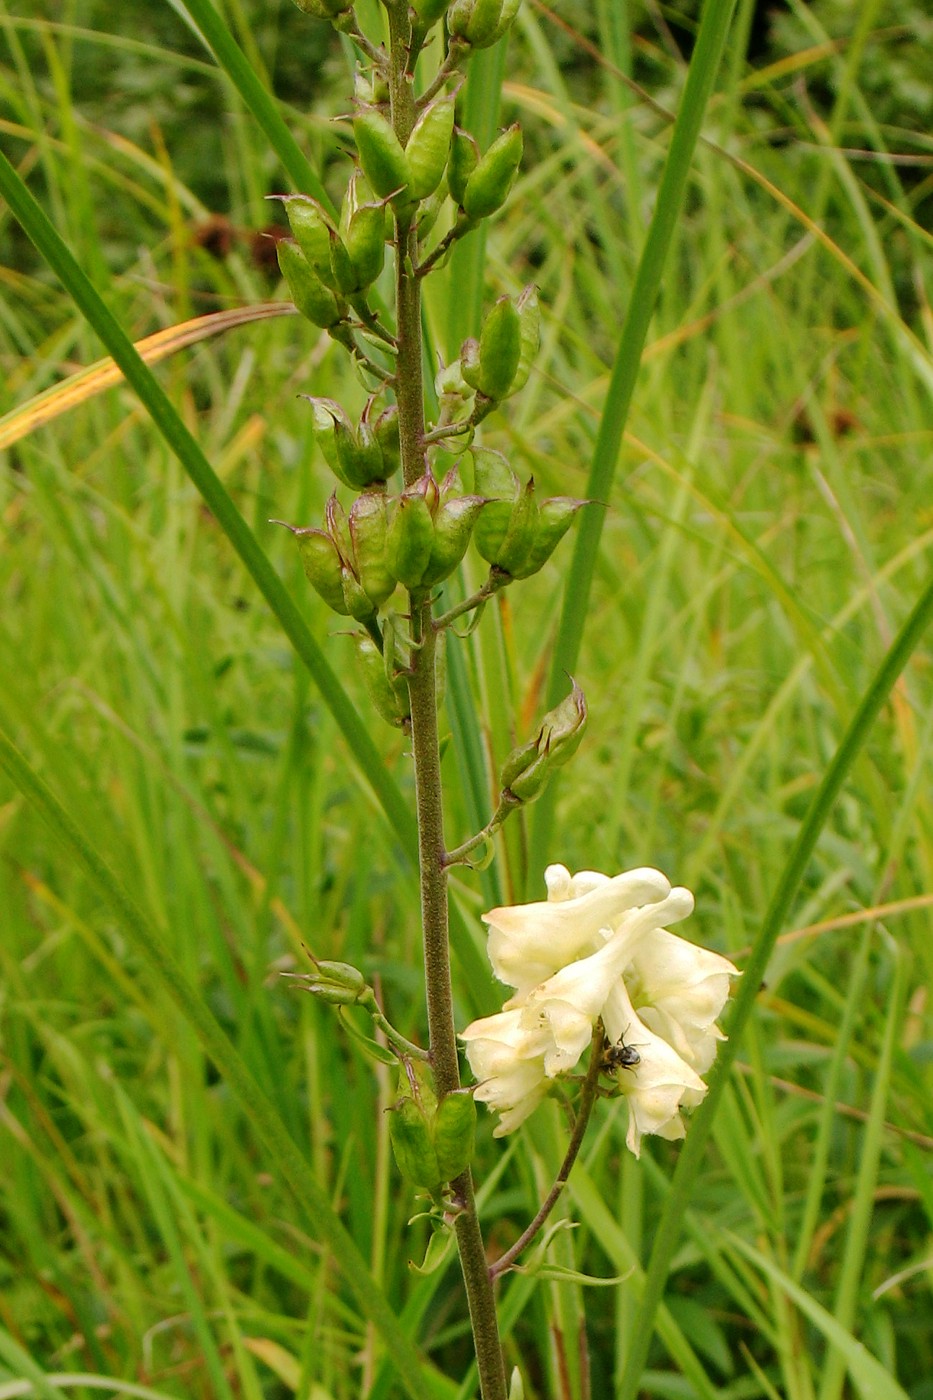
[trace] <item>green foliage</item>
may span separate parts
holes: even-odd
[[[575,676],[588,692],[589,732],[559,793],[548,858],[602,870],[651,862],[696,890],[702,939],[744,962],[813,791],[887,646],[926,580],[930,546],[928,356],[899,329],[918,323],[903,297],[885,321],[852,266],[884,293],[927,277],[916,207],[902,189],[889,208],[873,199],[844,127],[828,168],[834,247],[815,243],[801,222],[828,156],[807,144],[805,103],[789,79],[760,82],[738,56],[713,105],[657,307],[611,492]],[[396,1085],[278,972],[306,969],[305,952],[359,966],[403,1034],[421,1038],[417,900],[399,836],[361,796],[351,751],[223,535],[123,387],[113,387],[15,442],[0,473],[0,718],[141,906],[279,1111],[392,1305],[446,1375],[470,1379],[453,1257],[414,1284],[408,1264],[428,1238],[391,1169],[388,1114]],[[96,888],[6,782],[0,792],[1,1119],[0,1385],[36,1371],[101,1374],[171,1397],[393,1397],[401,1393],[384,1349],[310,1232],[271,1156]],[[926,1260],[933,1231],[929,916],[933,707],[927,658],[907,669],[818,841],[791,924],[774,950],[696,1183],[641,1387],[650,1396],[839,1395],[837,1354],[869,1387],[879,1371],[917,1400],[932,1369]],[[2,10],[3,145],[135,338],[203,312],[285,294],[240,233],[267,223],[264,195],[294,186],[172,7],[96,4],[53,21],[41,7]],[[511,38],[500,125],[520,115],[529,145],[512,201],[490,223],[486,306],[534,281],[541,290],[543,348],[524,390],[483,431],[546,495],[584,498],[597,421],[669,130],[667,120],[531,8]],[[339,401],[359,424],[368,398],[338,349],[296,317],[279,317],[200,343],[156,370],[321,641],[342,626],[306,585],[297,551],[269,517],[320,523],[334,484],[298,393]],[[530,1400],[559,1395],[584,1310],[593,1396],[614,1394],[651,1244],[679,1148],[654,1142],[639,1168],[625,1159],[622,1107],[604,1104],[567,1190],[578,1229],[553,1236],[548,1261],[626,1282],[595,1290],[514,1274],[501,1287],[507,1348]],[[535,733],[561,598],[561,567],[551,560],[481,635],[451,640],[448,769],[452,844],[483,824],[495,771]],[[330,153],[348,137],[324,123],[350,81],[342,43],[293,7],[242,2],[224,11],[250,58],[289,104],[287,120],[336,196]],[[97,358],[101,348],[6,216],[0,360],[8,410]],[[557,1109],[502,1158],[479,1122],[493,1250],[511,1244],[557,1171],[566,1137]],[[458,885],[475,958],[481,911],[525,886],[528,831],[518,812],[496,868]],[[461,345],[464,288],[458,261],[430,281],[425,318],[434,346]],[[880,27],[853,77],[855,99],[875,110],[878,54],[914,55]],[[652,39],[635,57],[665,101],[683,88],[681,62]],[[379,760],[411,796],[405,735],[372,725]],[[349,637],[327,641],[354,704],[368,704]],[[484,1007],[485,985],[462,963],[454,978],[461,1023]],[[885,123],[912,126],[918,99],[887,79]],[[491,765],[463,743],[456,716],[476,704]],[[714,144],[741,154],[790,199],[784,205]],[[480,585],[485,572],[469,555],[450,604]],[[229,243],[203,241],[207,213],[230,216]],[[607,6],[584,19],[615,57]]]

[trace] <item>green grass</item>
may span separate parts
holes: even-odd
[[[293,600],[292,640],[128,388],[109,389],[14,443],[0,472],[0,723],[136,908],[155,946],[140,941],[112,886],[55,837],[17,786],[0,787],[0,1395],[393,1398],[403,1393],[377,1318],[356,1301],[333,1226],[346,1230],[386,1301],[435,1364],[410,1381],[434,1396],[476,1393],[454,1260],[426,1279],[409,1270],[425,1241],[390,1161],[384,1113],[394,1088],[326,1013],[277,976],[313,952],[363,965],[404,1034],[423,1035],[415,887],[401,817],[390,822],[338,695],[330,707],[292,646],[305,628],[363,716],[389,792],[411,806],[411,771],[403,740],[368,718],[347,639],[305,584],[288,540],[267,518],[316,521],[330,488],[299,392],[363,402],[339,355],[292,317],[241,327],[167,360],[154,373]],[[464,922],[455,976],[462,1023],[487,1002],[479,911],[536,885],[540,860],[611,870],[651,862],[698,894],[691,935],[745,963],[784,880],[802,821],[896,634],[929,584],[933,526],[930,489],[929,202],[922,168],[860,161],[852,150],[914,151],[908,132],[874,125],[861,81],[897,20],[880,5],[868,36],[760,81],[732,44],[709,106],[607,499],[575,675],[588,694],[591,730],[543,818],[514,819],[494,868],[456,882]],[[530,1400],[583,1396],[578,1327],[585,1313],[592,1396],[929,1399],[933,1150],[931,676],[929,651],[918,650],[896,683],[821,830],[742,1029],[675,1244],[651,1349],[633,1377],[642,1283],[682,1149],[649,1142],[638,1165],[624,1156],[625,1110],[602,1103],[570,1185],[566,1214],[579,1225],[553,1237],[547,1261],[619,1283],[602,1288],[514,1274],[500,1295],[510,1363],[521,1363]],[[221,263],[191,237],[209,209],[253,229],[272,217],[261,197],[291,183],[236,91],[168,6],[130,12],[87,0],[56,17],[0,5],[0,142],[131,340],[201,313],[281,295],[239,239]],[[651,102],[529,5],[498,68],[490,55],[468,98],[478,128],[520,118],[529,152],[512,202],[488,229],[486,298],[535,279],[546,308],[543,350],[529,387],[483,430],[549,493],[585,495],[615,353],[684,83],[684,66],[658,31],[619,32],[607,5],[585,16],[584,33],[650,90]],[[572,542],[457,650],[447,711],[448,832],[458,841],[489,814],[488,758],[527,733],[544,706],[573,551]],[[332,197],[340,192],[339,132],[326,121],[347,106],[347,54],[293,9],[237,1],[222,12],[252,66],[284,100],[277,110]],[[6,212],[0,211],[2,414],[101,356],[100,343]],[[559,1162],[566,1131],[556,1107],[503,1147],[483,1124],[478,1165],[487,1233],[498,1250],[520,1231]],[[426,319],[433,342],[450,350],[474,313],[480,252],[466,243],[459,263],[431,286]],[[181,1013],[168,960],[202,1011]],[[237,1057],[215,1066],[214,1028]],[[302,1196],[294,1172],[309,1172],[321,1198]],[[809,103],[797,77],[830,97]]]

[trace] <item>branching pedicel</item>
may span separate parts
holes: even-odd
[[[313,434],[338,482],[354,496],[348,507],[333,493],[320,526],[291,526],[310,583],[334,612],[358,622],[357,651],[371,700],[381,717],[410,735],[414,759],[429,1048],[413,1046],[389,1025],[359,971],[342,963],[317,963],[304,985],[326,1003],[367,1009],[389,1044],[368,1043],[372,1052],[399,1065],[391,1134],[399,1171],[430,1197],[434,1227],[455,1232],[466,1286],[483,1400],[521,1400],[519,1372],[507,1387],[491,1284],[540,1226],[566,1180],[604,1071],[604,1031],[617,1042],[627,1027],[637,1027],[638,1058],[627,1056],[616,1080],[630,1102],[630,1144],[637,1153],[642,1132],[682,1132],[679,1108],[699,1098],[732,968],[723,958],[687,969],[707,995],[645,1007],[632,980],[647,955],[642,989],[653,997],[660,977],[645,948],[656,950],[663,920],[684,917],[693,898],[652,871],[609,879],[551,868],[549,904],[489,913],[493,969],[517,991],[500,1014],[473,1023],[464,1033],[479,1097],[501,1112],[497,1133],[511,1131],[538,1105],[556,1076],[574,1067],[588,1044],[593,1052],[567,1159],[547,1200],[508,1258],[488,1266],[473,1197],[474,1092],[461,1088],[450,982],[447,879],[449,866],[488,860],[492,835],[513,810],[539,796],[550,773],[574,753],[586,724],[586,703],[578,685],[502,767],[499,804],[483,830],[449,851],[444,840],[437,719],[447,632],[459,618],[472,627],[495,592],[542,569],[584,502],[567,496],[537,501],[533,479],[523,482],[504,456],[475,442],[478,425],[527,381],[539,344],[539,308],[535,288],[493,302],[477,338],[464,341],[458,359],[437,374],[437,421],[425,422],[420,303],[422,281],[443,266],[451,247],[504,205],[522,161],[522,130],[511,125],[484,151],[456,122],[456,92],[471,52],[497,43],[514,20],[520,0],[385,0],[386,43],[365,36],[346,0],[298,0],[299,8],[347,33],[363,57],[351,125],[357,154],[337,219],[305,193],[281,195],[293,237],[277,244],[280,267],[298,311],[345,348],[370,395],[358,422],[330,398],[310,398]],[[471,541],[490,572],[472,596],[445,608],[437,590],[460,566]],[[394,265],[394,307],[390,316],[376,293],[389,247]],[[434,76],[424,76],[429,50],[436,56]],[[452,466],[436,479],[441,453]]]

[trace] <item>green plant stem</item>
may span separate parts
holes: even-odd
[[[409,684],[418,832],[421,905],[430,1058],[439,1098],[461,1086],[451,986],[448,893],[437,711],[436,656],[439,632],[434,624],[430,600],[421,593],[411,593],[412,667]],[[416,481],[425,471],[420,285],[415,268],[416,237],[410,215],[396,216],[396,391],[403,475],[406,485]],[[494,1298],[476,1206],[471,1172],[468,1168],[452,1184],[458,1206],[455,1229],[469,1308],[483,1400],[507,1400],[507,1385]],[[417,118],[412,77],[408,69],[412,30],[406,3],[389,7],[389,85],[393,128],[404,148]]]

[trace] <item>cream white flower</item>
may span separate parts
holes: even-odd
[[[637,1155],[646,1132],[677,1139],[685,1133],[680,1109],[694,1107],[707,1091],[700,1074],[711,1065],[721,1033],[714,1024],[729,994],[729,980],[737,971],[729,961],[668,932],[664,926],[687,917],[694,908],[693,896],[650,868],[611,877],[590,870],[573,875],[560,865],[546,870],[548,901],[497,909],[483,916],[490,928],[489,955],[498,978],[517,989],[500,1014],[475,1020],[462,1034],[472,1072],[479,1082],[475,1096],[500,1114],[496,1137],[515,1130],[547,1094],[551,1079],[574,1068],[590,1042],[596,1021],[601,1018],[609,1040],[636,1048],[635,1062],[615,1069],[617,1083],[629,1106],[628,1146]]]

